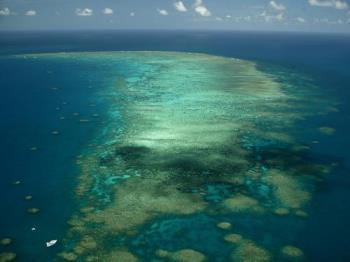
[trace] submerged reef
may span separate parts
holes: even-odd
[[[241,235],[237,234],[230,234],[226,236],[225,236],[224,240],[231,243],[238,243],[243,239]]]
[[[304,254],[302,250],[296,247],[292,246],[284,246],[281,251],[283,255],[285,255],[287,257],[297,259],[302,259],[304,256]]]
[[[199,198],[191,194],[181,192],[176,189],[176,185],[168,185],[164,188],[162,188],[163,183],[169,179],[166,174],[159,173],[152,176],[152,179],[135,178],[131,178],[118,187],[115,198],[116,199],[114,204],[97,213],[87,214],[87,221],[93,221],[97,223],[102,223],[106,230],[118,233],[123,232],[134,227],[142,224],[158,214],[192,214],[201,211],[205,208],[205,203]]]
[[[224,230],[228,230],[232,228],[232,227],[231,223],[227,222],[221,222],[217,224],[217,227]]]
[[[30,195],[28,195],[23,198],[26,200],[32,200],[33,197]]]
[[[202,262],[206,261],[206,257],[201,253],[197,251],[189,249],[185,249],[174,252],[171,252],[163,250],[158,250],[156,251],[156,255],[161,258],[165,258],[171,261],[178,262]]]
[[[334,128],[330,127],[321,127],[317,130],[323,134],[328,135],[333,135],[336,131]]]
[[[262,209],[259,205],[258,201],[253,198],[246,196],[242,195],[238,195],[232,198],[229,198],[224,201],[224,205],[231,211],[234,212],[238,212],[253,211],[260,212],[263,210]]]
[[[233,250],[231,254],[231,261],[244,261],[244,262],[248,261],[257,262],[262,261],[260,262],[267,261],[272,261],[272,256],[271,252],[270,252],[264,248],[258,245],[253,241],[249,239],[245,239],[242,235],[236,233],[232,233],[225,236],[224,239],[226,242],[232,244],[233,248]]]
[[[12,239],[10,238],[4,238],[0,240],[0,244],[2,245],[6,245],[4,246],[9,245],[12,243]]]
[[[281,170],[273,169],[268,172],[265,178],[266,182],[274,188],[274,195],[277,201],[281,203],[284,207],[289,208],[300,208],[304,206],[311,198],[310,193],[304,190],[297,180],[289,175],[284,173]]]
[[[261,247],[256,245],[255,243],[249,240],[243,240],[238,246],[231,256],[232,261],[256,262],[263,262],[272,261],[272,256],[269,251],[268,251]]]
[[[102,67],[111,79],[110,86],[101,89],[99,98],[109,104],[109,112],[97,136],[75,160],[81,171],[75,191],[80,210],[68,221],[70,229],[66,237],[64,251],[58,255],[64,260],[109,261],[136,261],[149,253],[147,260],[157,257],[172,261],[205,261],[209,257],[191,246],[181,247],[162,247],[163,242],[146,251],[149,246],[146,240],[137,250],[129,248],[131,239],[142,231],[147,223],[171,216],[190,216],[201,213],[211,216],[227,216],[223,219],[213,222],[213,228],[226,236],[222,242],[232,248],[231,260],[236,261],[271,261],[273,254],[240,232],[230,233],[232,222],[236,231],[235,217],[245,215],[256,220],[272,214],[275,219],[307,217],[306,210],[314,189],[325,174],[328,167],[324,164],[314,163],[309,155],[311,142],[298,141],[296,124],[330,106],[317,97],[317,103],[311,103],[314,89],[301,84],[302,77],[280,69],[262,70],[259,64],[252,62],[202,54],[167,52],[99,52],[93,53],[66,53],[37,55],[41,59],[51,59],[61,63],[73,61]],[[286,248],[283,253],[297,255],[296,249]],[[322,128],[321,132],[331,133],[330,129]],[[59,131],[53,131],[52,135],[58,135]],[[293,82],[292,77],[299,79]]]
[[[274,213],[277,215],[284,216],[289,214],[291,212],[286,208],[278,208],[274,210]]]
[[[104,257],[104,261],[116,261],[114,262],[120,261],[131,262],[135,262],[139,261],[138,258],[131,253],[127,251],[113,251]]]
[[[6,262],[15,261],[17,255],[15,253],[11,252],[3,252],[5,253],[0,253],[0,262]]]
[[[73,261],[77,260],[78,256],[78,255],[72,252],[62,252],[58,254],[58,258],[59,257],[66,261]]]
[[[38,208],[28,208],[27,211],[29,214],[38,214],[40,211],[40,209]]]

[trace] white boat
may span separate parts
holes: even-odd
[[[47,242],[46,243],[46,247],[50,247],[56,244],[58,240],[51,240]]]

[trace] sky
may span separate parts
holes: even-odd
[[[206,30],[238,30],[291,31],[338,32],[350,32],[350,0],[214,0],[81,0],[0,0],[0,30],[44,30],[109,29],[176,29],[191,30],[195,29]]]

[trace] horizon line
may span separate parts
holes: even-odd
[[[286,31],[278,30],[268,30],[262,29],[258,30],[250,29],[194,29],[182,29],[184,28],[178,29],[174,28],[170,29],[145,28],[115,28],[117,29],[112,28],[96,29],[97,28],[67,29],[62,29],[56,28],[54,29],[0,29],[0,33],[21,32],[78,32],[76,31],[85,32],[104,32],[108,31],[121,32],[128,32],[126,31],[135,32],[147,31],[150,32],[229,32],[236,33],[234,32],[241,33],[289,33],[312,34],[320,34],[343,35],[350,35],[350,32],[344,31],[317,31],[295,30],[284,30]]]

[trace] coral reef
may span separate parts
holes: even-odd
[[[28,195],[23,198],[26,200],[32,200],[33,197],[30,195]]]
[[[119,186],[115,196],[115,201],[112,205],[97,213],[87,214],[87,220],[99,223],[103,223],[104,230],[116,233],[124,232],[144,223],[158,214],[192,214],[200,211],[204,209],[206,205],[201,199],[191,194],[181,192],[176,189],[176,185],[168,185],[164,188],[161,186],[168,178],[167,174],[154,174],[152,179],[137,178],[131,178]]]
[[[75,254],[71,252],[62,252],[58,254],[58,256],[67,261],[74,261],[78,259],[78,256]]]
[[[73,59],[83,63],[112,64],[116,77],[115,83],[101,93],[101,98],[110,101],[109,115],[98,135],[75,160],[81,171],[75,192],[80,202],[79,211],[69,220],[70,230],[67,236],[70,250],[59,254],[62,258],[74,260],[78,256],[88,261],[138,261],[129,251],[120,249],[124,245],[116,242],[128,239],[143,230],[142,226],[151,221],[166,216],[188,216],[202,212],[209,214],[252,215],[275,214],[281,216],[292,214],[302,217],[306,216],[303,210],[311,197],[302,174],[310,177],[320,169],[308,164],[303,155],[310,151],[308,147],[299,143],[289,130],[295,123],[306,117],[303,94],[309,90],[288,92],[290,86],[283,84],[278,72],[275,76],[260,70],[256,63],[202,54],[155,52],[102,52],[93,54],[77,53],[48,54],[40,56],[58,59]],[[232,257],[237,261],[268,261],[272,259],[270,252],[237,234],[229,234],[224,237],[226,242],[234,243]],[[158,249],[157,256],[171,261],[205,261],[205,255],[193,250],[185,249],[173,252]],[[232,226],[227,222],[217,223],[218,230],[229,230]],[[91,118],[82,118],[76,111],[73,115],[78,122],[88,122]],[[103,248],[107,240],[116,239],[111,248]],[[331,134],[334,130],[321,128],[321,132]],[[59,131],[53,131],[52,135],[58,135]],[[91,114],[93,119],[99,114]]]
[[[16,258],[16,254],[11,252],[3,252],[5,253],[0,253],[0,262],[7,262],[14,261]]]
[[[332,135],[334,134],[336,130],[334,128],[330,127],[321,127],[317,130],[323,134],[328,135]]]
[[[156,250],[155,255],[160,258],[166,258],[170,256],[171,254],[171,252],[161,249],[157,249],[159,250]]]
[[[97,244],[93,237],[89,236],[84,236],[83,238],[78,245],[79,246],[80,246],[85,249],[91,250],[96,248],[97,246]]]
[[[230,235],[226,235],[224,238],[224,240],[228,242],[237,244],[238,243],[241,241],[242,241],[243,237],[241,235],[237,234],[228,234]]]
[[[232,227],[231,223],[227,222],[221,222],[217,224],[217,227],[221,229],[226,230],[231,229]]]
[[[3,245],[10,245],[12,243],[12,239],[8,238],[4,238],[0,240],[0,244]]]
[[[286,208],[278,208],[274,210],[274,214],[281,216],[284,216],[289,214],[291,212]]]
[[[291,176],[280,170],[274,169],[269,171],[268,175],[265,178],[267,183],[274,187],[274,194],[276,198],[281,204],[287,208],[299,209],[305,205],[310,199],[310,193],[302,189],[302,188],[297,180]]]
[[[269,251],[268,251],[263,248],[258,246],[253,242],[249,240],[244,240],[238,246],[232,254],[231,257],[232,261],[243,262],[265,262],[270,261],[272,260],[272,256]]]
[[[309,214],[308,216],[308,213],[302,210],[296,210],[295,213],[296,216],[303,218],[308,218]]]
[[[158,250],[156,251],[156,255],[161,258],[166,258],[170,260],[170,261],[179,262],[201,262],[206,261],[206,257],[201,253],[197,251],[190,249],[184,249],[175,252],[171,252],[163,250]]]
[[[288,257],[293,258],[300,258],[304,257],[304,254],[302,250],[296,247],[292,246],[284,246],[281,250],[282,254]]]
[[[250,211],[259,212],[263,211],[262,207],[260,207],[258,201],[251,197],[250,197],[243,195],[237,195],[233,197],[225,200],[224,202],[224,206],[233,212],[243,212]]]
[[[28,213],[33,214],[37,214],[41,211],[40,210],[39,208],[28,208],[27,211]]]
[[[103,256],[102,260],[95,260],[98,261],[104,261],[117,262],[121,261],[126,262],[135,262],[139,261],[137,257],[131,253],[127,251],[123,250],[116,250],[118,251],[113,251]]]

